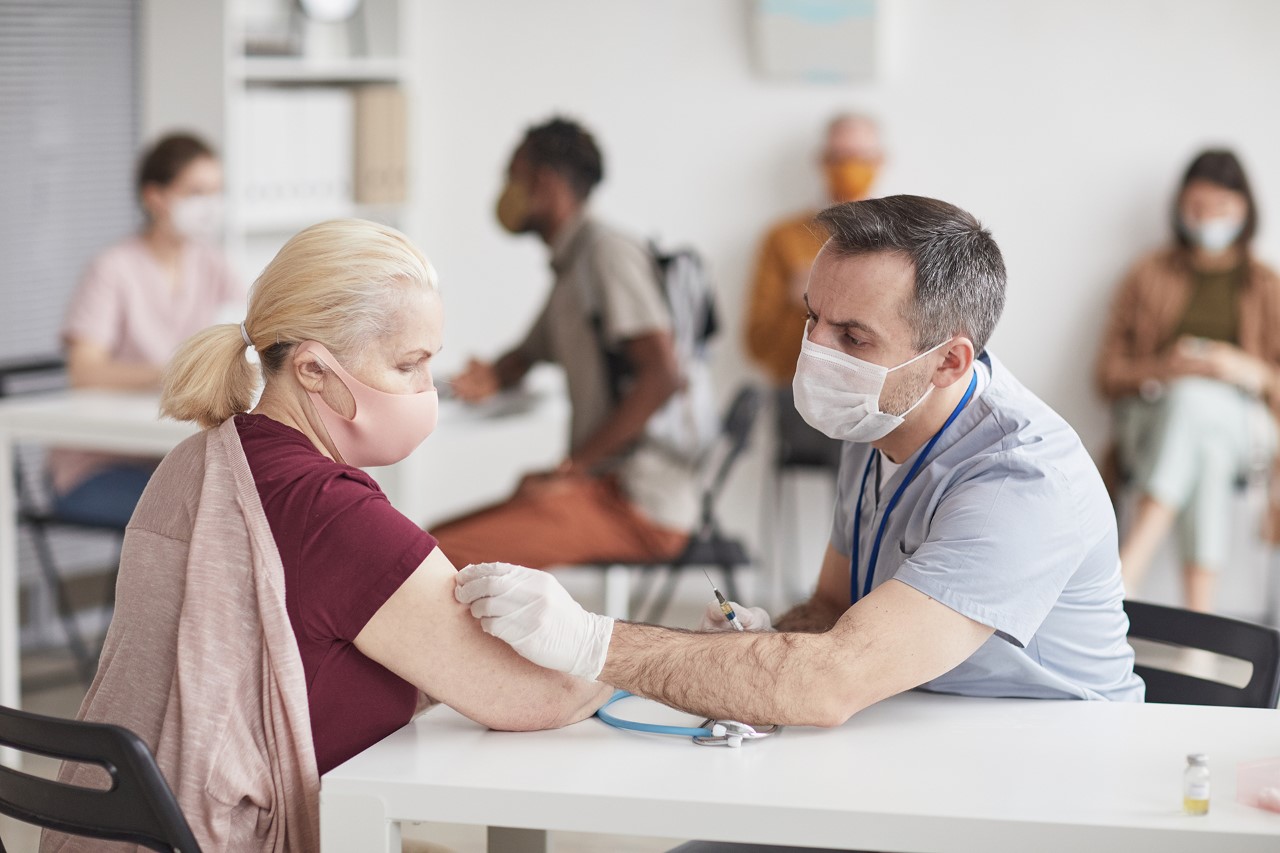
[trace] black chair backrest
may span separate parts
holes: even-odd
[[[199,847],[149,749],[137,735],[118,726],[61,719],[0,707],[0,745],[64,760],[101,766],[111,778],[111,789],[99,790],[42,779],[0,765],[0,811],[18,820],[72,835],[140,844],[152,850],[198,853]]]
[[[762,405],[762,392],[756,387],[748,385],[739,390],[727,410],[722,424],[721,437],[725,449],[703,498],[704,523],[724,486],[732,469],[746,448]]]
[[[1268,627],[1219,616],[1141,602],[1125,601],[1124,606],[1130,622],[1129,637],[1207,651],[1248,661],[1253,668],[1249,682],[1241,688],[1185,674],[1142,665],[1135,666],[1135,671],[1146,683],[1146,700],[1157,703],[1275,708],[1280,700],[1280,631]]]
[[[59,356],[34,356],[27,358],[0,362],[0,398],[4,398],[64,388],[68,385],[66,362]],[[31,493],[35,491],[28,479],[29,475],[23,463],[23,454],[18,453],[13,460],[17,492],[21,510],[32,511],[38,502]]]
[[[66,363],[58,356],[47,356],[8,361],[0,361],[0,397],[14,396],[37,390],[49,390],[66,386]]]

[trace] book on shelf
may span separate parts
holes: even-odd
[[[246,221],[259,227],[274,222],[306,221],[344,215],[350,210],[354,183],[353,98],[346,87],[311,87],[300,89],[264,87],[252,89],[246,94],[245,137],[248,143],[245,160],[244,193]]]
[[[359,205],[391,205],[404,203],[406,196],[407,170],[407,116],[404,92],[399,86],[388,84],[371,84],[357,87],[355,91],[355,153],[354,200]]]
[[[403,90],[392,84],[371,84],[354,86],[259,86],[247,90],[243,113],[245,149],[243,183],[244,223],[251,230],[288,230],[328,218],[350,216],[362,207],[388,207],[403,204],[407,196],[407,111]]]

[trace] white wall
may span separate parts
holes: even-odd
[[[878,191],[933,195],[966,207],[991,227],[1011,271],[1008,306],[992,345],[1015,373],[1073,423],[1096,454],[1106,440],[1107,410],[1093,393],[1090,374],[1105,305],[1119,276],[1138,254],[1166,240],[1172,189],[1191,155],[1203,144],[1227,142],[1242,154],[1263,208],[1260,254],[1280,257],[1280,229],[1270,224],[1280,190],[1280,111],[1271,108],[1280,76],[1280,4],[1262,0],[1081,0],[1072,3],[1019,0],[881,0],[888,73],[871,85],[778,84],[753,75],[748,44],[748,4],[742,0],[542,0],[538,3],[441,1],[424,14],[422,103],[426,133],[416,165],[425,229],[419,237],[442,274],[448,320],[444,369],[473,352],[494,355],[515,339],[530,321],[549,283],[542,246],[501,234],[491,212],[508,156],[526,126],[560,110],[594,128],[606,153],[607,177],[595,204],[600,213],[640,233],[695,243],[713,262],[729,325],[719,353],[726,392],[747,372],[738,339],[738,322],[757,237],[775,216],[821,202],[821,188],[812,159],[827,116],[854,107],[881,117],[892,157]],[[823,511],[809,511],[800,566],[814,566],[829,523]],[[735,527],[750,528],[756,514],[747,504],[734,507]],[[806,506],[822,506],[822,493],[811,491]]]
[[[1179,172],[1199,145],[1225,140],[1241,152],[1263,206],[1262,255],[1280,256],[1280,229],[1269,226],[1270,199],[1280,197],[1280,111],[1270,109],[1280,77],[1280,5],[1266,0],[1087,0],[1069,3],[1016,0],[881,0],[891,73],[873,85],[845,86],[770,83],[752,74],[748,42],[748,5],[740,0],[541,0],[537,3],[437,0],[424,17],[424,140],[417,163],[426,230],[418,236],[442,273],[449,313],[447,366],[471,351],[496,353],[526,326],[546,290],[545,252],[531,239],[513,240],[500,232],[490,213],[510,151],[527,125],[560,110],[594,128],[606,153],[608,175],[595,204],[601,213],[637,232],[696,243],[713,262],[731,326],[720,353],[730,376],[742,359],[735,330],[756,239],[773,217],[820,201],[820,183],[810,164],[822,124],[832,112],[851,107],[869,110],[883,120],[892,158],[878,190],[934,195],[968,208],[991,227],[1011,270],[1008,307],[994,342],[996,351],[1023,380],[1071,420],[1095,451],[1105,436],[1105,411],[1092,393],[1089,376],[1102,310],[1119,275],[1138,253],[1166,238],[1168,201]]]

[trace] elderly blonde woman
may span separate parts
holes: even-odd
[[[444,702],[484,726],[518,730],[560,726],[589,716],[607,695],[607,688],[533,666],[483,630],[454,599],[454,567],[429,534],[395,510],[361,466],[390,464],[409,454],[434,428],[438,408],[430,364],[442,341],[442,308],[428,260],[400,232],[368,222],[344,219],[309,227],[287,243],[253,286],[244,324],[214,326],[187,340],[168,370],[162,400],[163,413],[206,428],[176,448],[157,469],[129,525],[122,556],[116,607],[99,670],[78,716],[128,726],[150,744],[204,850],[318,850],[318,776],[402,726],[429,701]],[[265,386],[255,409],[246,414],[260,377],[246,357],[246,348],[257,350]],[[79,841],[47,834],[42,851],[82,849]],[[64,767],[62,777],[84,782],[92,773]]]

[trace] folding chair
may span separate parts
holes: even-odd
[[[782,608],[807,596],[794,571],[786,571],[783,567],[794,566],[801,556],[802,513],[802,484],[804,480],[829,482],[833,502],[843,443],[822,434],[807,423],[796,409],[792,390],[789,385],[771,391],[774,429],[774,444],[770,458],[770,486],[764,490],[760,508],[761,513],[762,549],[771,571],[770,586],[767,594],[773,607]]]
[[[18,820],[71,835],[140,844],[152,850],[174,853],[199,853],[200,848],[171,791],[146,744],[136,735],[123,727],[54,718],[0,707],[0,745],[26,752],[101,767],[110,779],[111,787],[103,791],[36,777],[0,765],[0,811]],[[6,851],[0,839],[0,853]]]
[[[81,632],[65,579],[60,571],[53,546],[53,538],[59,530],[92,531],[111,534],[115,539],[117,555],[125,530],[118,525],[64,518],[46,507],[36,496],[35,480],[19,455],[14,460],[19,524],[29,531],[43,582],[52,595],[61,625],[74,660],[78,678],[88,686],[94,677],[100,648],[93,648]],[[0,399],[30,392],[32,387],[42,390],[65,386],[65,363],[59,358],[39,358],[0,364]],[[116,571],[109,571],[106,585],[106,605],[113,604]]]
[[[701,511],[699,523],[682,552],[675,559],[608,564],[606,571],[642,569],[649,573],[665,571],[666,577],[656,596],[645,613],[643,621],[653,622],[661,618],[668,607],[682,571],[690,568],[715,567],[723,573],[724,591],[731,598],[737,598],[736,571],[751,563],[746,546],[740,539],[726,535],[721,527],[716,508],[728,479],[747,446],[761,407],[762,393],[757,387],[745,386],[737,392],[725,415],[717,445],[708,454],[703,473],[707,483],[700,497]],[[614,597],[606,590],[606,599]],[[643,591],[636,597],[644,599]],[[606,606],[606,610],[618,608]]]

